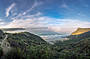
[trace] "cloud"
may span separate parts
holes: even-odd
[[[12,8],[15,8],[13,7],[17,4],[13,3],[6,9],[6,17],[8,17]]]
[[[90,28],[90,22],[86,21],[84,21],[73,19],[59,19],[58,22],[61,22],[59,24],[50,26],[50,29],[57,32],[72,32],[78,28],[80,27],[83,28]]]
[[[89,21],[85,21],[74,19],[57,19],[43,16],[40,16],[38,17],[27,18],[27,16],[25,20],[25,18],[19,19],[15,19],[11,22],[9,23],[5,26],[4,27],[11,28],[15,27],[13,28],[35,28],[48,27],[47,29],[55,32],[72,32],[78,28],[79,27],[80,27],[84,28],[82,27],[86,28],[90,28],[90,22]],[[33,14],[33,16],[34,16],[34,15]]]
[[[42,16],[42,13],[40,12],[35,13],[37,14],[29,15],[25,15],[19,14],[18,16],[10,18],[13,20],[24,19],[32,19],[33,18]]]
[[[6,27],[6,22],[3,21],[3,19],[0,19],[0,28],[4,27],[5,25]]]
[[[44,15],[40,12],[34,11],[38,13],[32,15],[28,15],[27,13],[31,14],[29,13],[32,12],[37,6],[41,5],[42,2],[38,1],[40,0],[36,1],[38,0],[34,0],[34,2],[32,6],[27,10],[21,13],[14,9],[13,9],[16,5],[16,3],[12,3],[6,10],[6,16],[7,18],[10,14],[11,13],[13,17],[11,17],[12,21],[7,23],[3,21],[0,21],[0,26],[4,28],[41,28],[45,27],[46,28],[45,31],[47,29],[52,31],[59,32],[71,32],[75,30],[76,28],[81,27],[87,27],[88,28],[89,27],[90,29],[90,22],[88,21],[84,21],[77,19],[59,19],[43,16]],[[71,9],[67,3],[63,2],[63,5],[62,3],[61,8],[64,8],[71,11],[75,11],[72,9]],[[78,13],[78,15],[81,15],[81,13]],[[19,10],[18,7],[17,9]]]
[[[68,8],[68,5],[64,3],[61,5],[61,8]]]
[[[14,17],[10,19],[14,19],[6,25],[2,27],[9,28],[41,28],[46,27],[48,30],[56,32],[71,32],[75,30],[76,28],[81,27],[87,27],[88,28],[89,27],[90,29],[90,22],[88,21],[84,21],[77,19],[60,19],[52,18],[44,16],[41,15],[44,15],[40,12],[36,12],[38,13],[31,15],[27,15],[27,13],[31,12],[33,9],[40,5],[41,2],[39,2],[36,0],[35,1],[31,8],[22,13],[20,13],[15,17]],[[11,4],[9,8],[7,8],[6,16],[8,17],[11,9],[17,4],[14,3],[12,4]],[[60,6],[63,8],[65,8],[71,10],[67,4],[65,3],[64,3]]]
[[[64,3],[60,5],[60,8],[63,8],[70,11],[74,11],[74,9],[70,8],[70,7],[67,3],[63,2]]]
[[[15,13],[16,14],[12,13],[17,16],[14,17],[10,19],[14,19],[23,18],[27,17],[28,18],[36,16],[34,17],[39,16],[43,13],[37,11],[37,13],[33,15],[29,14],[31,15],[27,15],[27,13],[30,13],[32,11],[38,6],[42,4],[43,3],[37,0],[34,0],[34,2],[30,8],[22,13],[17,14]]]
[[[34,18],[24,19],[15,19],[4,27],[17,27],[15,28],[20,27],[26,28],[33,27],[44,27],[45,24],[46,26],[47,21],[45,21],[45,18],[41,17],[38,18],[39,17]]]
[[[43,3],[41,2],[36,1],[38,0],[33,0],[35,1],[31,8],[30,8],[21,14],[21,13],[17,16],[19,17],[25,15],[29,12],[31,12],[33,9]]]
[[[41,4],[36,1],[38,0],[35,0],[35,1],[31,8],[25,11],[25,13],[24,11],[22,15],[24,15],[31,11],[36,7]]]

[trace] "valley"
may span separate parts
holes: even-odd
[[[90,12],[90,0],[0,0],[0,59],[90,59]]]
[[[58,35],[51,35],[51,37],[49,34],[48,37],[50,36],[51,39],[53,38],[53,40],[50,41],[49,39],[48,42],[46,38],[46,40],[41,38],[41,37],[38,36],[30,33],[29,32],[25,32],[11,33],[4,33],[1,29],[0,31],[0,35],[1,33],[0,38],[1,38],[0,41],[1,42],[0,46],[1,44],[0,49],[0,58],[3,59],[31,59],[29,58],[34,59],[60,59],[58,58],[63,59],[68,59],[66,58],[73,59],[88,59],[90,55],[90,33],[89,31],[79,35],[68,35],[70,36],[59,35],[61,39],[59,40],[57,40],[53,41],[56,37],[57,38]],[[69,38],[67,39],[65,39],[65,38]],[[63,37],[64,39],[63,41]],[[55,38],[54,37],[55,36]]]

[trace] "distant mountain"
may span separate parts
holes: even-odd
[[[39,35],[60,35],[64,33],[59,33],[52,31],[47,28],[28,28],[27,30],[27,28],[25,29],[31,33],[33,33]]]
[[[25,28],[1,28],[1,30],[6,31],[12,31],[21,30],[25,30]]]
[[[34,33],[37,33],[35,34],[42,35],[61,35],[61,34],[56,32],[50,31],[39,31]]]
[[[78,28],[76,31],[71,34],[72,35],[79,35],[86,32],[90,31],[90,28]]]
[[[4,31],[2,32],[11,33],[17,33],[22,32],[26,32],[26,29],[24,28],[2,28],[0,29]]]

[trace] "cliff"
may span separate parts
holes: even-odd
[[[78,28],[76,31],[71,34],[72,35],[79,35],[84,33],[90,31],[90,28]]]

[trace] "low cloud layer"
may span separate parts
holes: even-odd
[[[90,27],[90,22],[77,20],[73,19],[58,19],[47,17],[31,17],[33,18],[23,19],[15,19],[11,22],[7,23],[9,24],[2,25],[2,27],[7,28],[37,28],[41,27],[39,28],[43,27],[47,27],[47,29],[52,31],[59,32],[71,32],[75,30],[76,28],[80,27],[84,28],[82,27],[86,28]],[[3,23],[5,23],[4,21]],[[0,25],[1,25],[1,24],[0,23]]]

